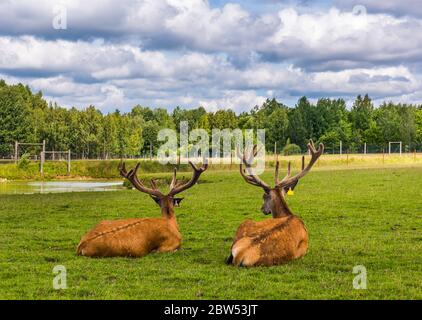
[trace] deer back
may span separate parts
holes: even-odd
[[[110,256],[125,256],[140,257],[147,254],[152,251],[158,250],[165,248],[176,250],[181,245],[181,236],[176,226],[173,226],[168,219],[162,218],[146,218],[142,219],[132,219],[113,221],[104,221],[100,223],[83,237],[77,249],[77,254],[87,256],[107,257]]]
[[[300,257],[306,253],[308,242],[308,234],[304,224],[301,219],[293,215],[277,219],[269,219],[259,222],[247,221],[242,224],[237,231],[235,239],[232,248],[233,263],[236,265],[249,266],[264,265],[269,266],[284,263]]]

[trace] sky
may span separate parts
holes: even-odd
[[[418,104],[422,102],[422,7],[419,0],[243,0],[117,0],[0,0],[0,77],[10,83],[22,82],[35,91],[41,90],[46,98],[63,106],[83,108],[93,104],[105,113],[116,110],[128,111],[135,105],[166,108],[170,110],[177,106],[189,108],[203,106],[209,111],[230,108],[237,112],[247,111],[269,98],[274,98],[292,107],[302,95],[314,101],[322,97],[343,98],[350,104],[358,94],[369,94],[377,104],[388,101]]]

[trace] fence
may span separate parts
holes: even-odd
[[[324,154],[329,155],[350,155],[357,154],[361,155],[382,154],[400,154],[400,148],[402,154],[422,153],[422,143],[420,144],[413,143],[409,145],[403,143],[397,142],[389,144],[388,142],[382,145],[370,144],[366,144],[355,146],[348,145],[338,142],[339,143],[325,144]],[[107,155],[107,157],[101,157],[103,156],[87,158],[83,155],[72,152],[71,156],[72,160],[114,160],[123,158],[128,159],[153,160],[157,160],[157,155],[155,151],[150,150],[147,152],[143,152],[136,156]],[[19,144],[19,148],[18,159],[25,153],[29,154],[29,159],[35,161],[40,161],[43,149],[43,144],[32,144],[34,145]],[[68,161],[68,151],[45,151],[45,161]],[[16,162],[15,156],[16,150],[11,146],[9,155],[0,157],[0,163],[5,163]],[[273,148],[267,148],[266,151],[267,155],[277,154],[283,155],[282,148],[274,146]],[[233,156],[236,157],[235,153],[233,150]]]

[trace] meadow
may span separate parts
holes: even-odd
[[[121,160],[116,159],[112,160],[71,160],[71,174],[67,175],[67,165],[66,161],[47,161],[44,166],[44,174],[40,176],[39,169],[39,161],[30,161],[22,167],[15,165],[12,160],[4,161],[0,161],[0,179],[17,180],[40,180],[63,179],[110,179],[121,178],[117,169]],[[316,168],[324,168],[328,170],[337,169],[349,169],[403,167],[422,165],[422,153],[405,153],[401,156],[398,154],[381,154],[344,154],[343,155],[327,154],[320,158],[316,164]],[[127,166],[134,166],[138,161],[142,161],[142,170],[146,173],[159,173],[172,172],[174,165],[171,164],[163,165],[157,161],[146,159],[126,159]],[[210,171],[236,170],[237,166],[234,158],[232,159],[224,159],[224,162],[219,158],[216,163],[211,163]],[[290,156],[281,156],[277,159],[280,161],[281,166],[286,166],[289,161],[295,166],[300,166],[302,155],[292,155]],[[271,168],[275,167],[276,157],[273,155],[266,155],[266,167]],[[186,159],[181,159],[183,164],[179,165],[179,171],[189,171],[191,168],[187,163]],[[310,156],[306,156],[308,160]]]
[[[422,299],[422,165],[403,167],[368,168],[364,169],[316,167],[307,177],[301,180],[293,196],[287,198],[291,209],[305,221],[310,235],[309,253],[302,259],[282,266],[251,268],[239,268],[225,265],[235,231],[239,224],[246,219],[260,220],[269,218],[260,213],[262,194],[260,189],[246,184],[236,170],[211,170],[202,176],[199,184],[185,193],[185,199],[176,212],[184,242],[182,250],[167,254],[154,254],[138,259],[123,258],[93,259],[75,256],[75,249],[82,235],[101,220],[135,217],[153,217],[159,215],[159,208],[148,196],[133,190],[123,190],[114,192],[29,195],[0,195],[0,299]],[[353,267],[358,265],[366,266],[368,279],[367,290],[353,290]],[[67,268],[67,290],[53,290],[53,267],[61,264]],[[273,170],[268,170],[262,177],[269,182],[273,182]]]

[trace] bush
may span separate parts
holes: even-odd
[[[30,161],[29,159],[30,155],[31,154],[26,153],[22,155],[22,156],[19,160],[17,164],[17,167],[20,169],[27,169],[29,167]]]
[[[290,155],[301,154],[301,149],[298,145],[294,144],[287,144],[283,149],[282,151],[285,156]]]

